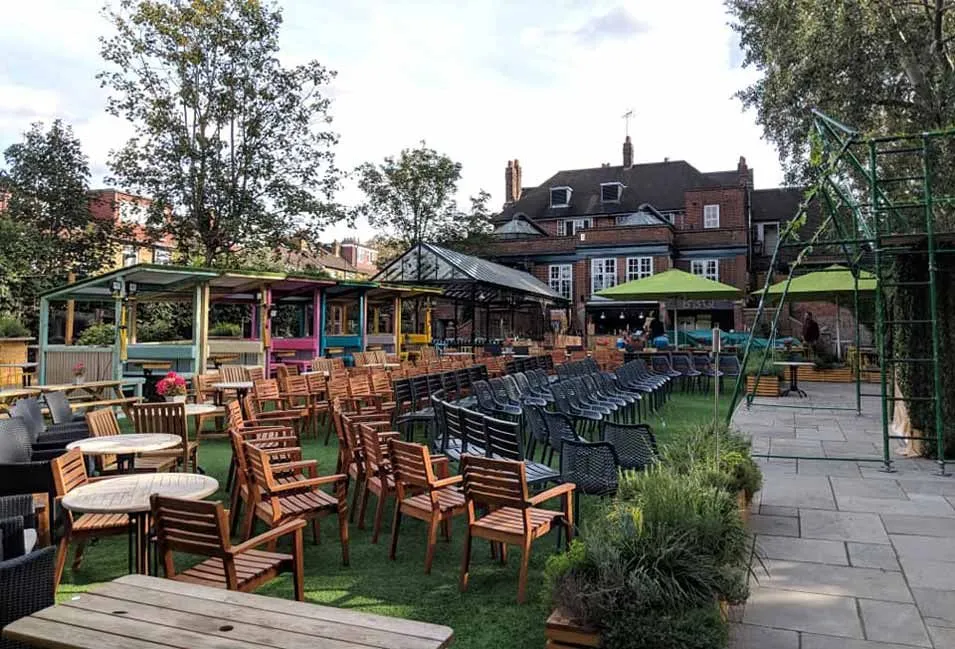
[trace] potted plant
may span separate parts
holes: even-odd
[[[185,378],[173,372],[169,372],[166,376],[158,381],[156,385],[156,393],[160,396],[164,397],[167,402],[185,403],[186,399],[187,391]]]
[[[72,367],[73,381],[74,384],[82,384],[85,379],[85,373],[86,369],[84,364],[81,360],[80,362],[78,362]]]
[[[761,350],[751,355],[743,369],[743,373],[746,378],[746,394],[755,394],[759,396],[771,396],[778,397],[780,393],[779,386],[784,377],[784,368],[773,364],[776,359],[775,354],[763,362]]]

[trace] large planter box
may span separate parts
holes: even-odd
[[[757,387],[755,376],[746,376],[746,394],[752,394],[755,392],[755,396],[775,397],[779,397],[780,393],[779,384],[780,386],[779,378],[774,375],[767,375],[759,377],[759,382]]]
[[[549,649],[575,649],[601,647],[601,641],[600,634],[594,629],[583,625],[567,617],[560,610],[554,610],[546,622],[545,635],[547,641],[545,646]]]
[[[817,382],[852,383],[855,379],[852,368],[848,367],[828,369],[818,369],[814,367],[803,367],[799,369],[798,377],[800,381]]]

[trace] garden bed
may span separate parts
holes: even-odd
[[[550,649],[573,649],[601,647],[601,640],[599,632],[592,627],[580,623],[570,618],[559,610],[554,610],[548,618],[546,623],[545,636],[547,640],[546,647]]]
[[[765,375],[759,377],[759,381],[757,385],[755,376],[746,376],[746,393],[751,395],[755,392],[755,396],[774,397],[780,397],[780,381],[777,375]]]

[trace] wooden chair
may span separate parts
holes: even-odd
[[[102,437],[113,436],[121,434],[117,418],[112,408],[104,408],[85,413],[85,418],[92,437]],[[133,464],[132,472],[151,472],[170,471],[174,469],[177,463],[175,457],[136,457]],[[93,457],[96,474],[103,475],[119,473],[116,455],[98,455]]]
[[[467,590],[472,538],[476,537],[502,544],[501,561],[506,563],[506,545],[516,545],[522,547],[522,554],[517,598],[519,603],[525,603],[527,592],[527,575],[532,542],[548,533],[556,525],[564,526],[568,543],[573,537],[573,493],[575,486],[570,483],[561,484],[531,497],[529,494],[524,463],[505,460],[497,460],[464,455],[461,460],[461,472],[467,506],[468,526],[463,555],[460,590]],[[538,506],[560,495],[563,500],[563,510],[542,509]],[[479,518],[475,512],[480,507],[486,508],[487,513]]]
[[[244,448],[252,479],[251,492],[253,505],[250,510],[255,514],[246,518],[245,539],[251,538],[255,518],[262,520],[271,528],[279,526],[288,520],[297,518],[311,520],[314,543],[319,542],[319,519],[337,513],[342,551],[343,565],[349,564],[348,536],[347,476],[341,473],[317,478],[317,462],[313,460],[273,465],[269,454],[252,444],[247,444]],[[281,481],[275,472],[286,472],[290,469],[301,473],[286,481]],[[324,485],[332,485],[335,490],[334,496],[319,489]]]
[[[245,368],[246,378],[245,380],[250,381],[254,383],[258,381],[264,380],[267,378],[265,374],[264,368],[260,367],[248,367],[250,368]]]
[[[388,441],[397,496],[396,504],[389,557],[395,560],[401,520],[403,515],[428,522],[428,546],[425,559],[425,574],[430,574],[436,545],[439,524],[443,526],[446,540],[450,540],[451,518],[466,513],[466,502],[463,494],[457,486],[462,482],[462,476],[448,477],[448,462],[446,457],[432,458],[426,446],[402,441],[393,438]]]
[[[61,580],[70,543],[76,542],[75,554],[71,569],[75,572],[79,568],[87,541],[94,538],[131,533],[131,525],[129,517],[125,514],[84,514],[76,517],[68,510],[63,509],[64,533],[60,540],[57,555],[54,590]],[[88,477],[83,456],[79,449],[73,449],[50,461],[56,497],[56,506],[71,490],[98,479]]]
[[[216,373],[206,373],[193,376],[195,404],[216,405],[216,392],[211,385],[222,380]],[[224,432],[225,411],[219,406],[220,410],[212,413],[196,415],[196,440],[199,441],[203,435],[203,430],[206,422],[212,420],[216,422],[216,429],[212,436],[223,436]],[[206,437],[210,436],[207,432]]]
[[[219,370],[220,380],[222,382],[245,382],[249,380],[247,377],[246,368],[241,365],[222,365]]]
[[[198,471],[198,461],[199,441],[189,441],[185,409],[185,404],[165,402],[166,403],[152,403],[134,404],[130,411],[132,421],[135,432],[143,434],[168,434],[181,436],[182,442],[180,446],[173,449],[144,453],[141,457],[175,457],[182,471],[189,472]]]
[[[296,430],[296,434],[300,435],[307,417],[307,412],[302,409],[268,410],[262,410],[259,406],[259,402],[253,394],[247,394],[244,401],[247,420],[259,425],[266,424],[283,425],[292,427]]]
[[[221,503],[170,498],[153,494],[150,499],[158,554],[161,559],[165,575],[168,579],[237,591],[250,592],[284,572],[291,572],[296,600],[304,602],[302,529],[306,526],[306,521],[299,519],[290,520],[264,533],[235,546],[231,543],[226,512]],[[180,552],[209,558],[181,572],[177,572],[173,552]],[[278,538],[292,535],[292,554],[278,554],[273,551]],[[266,544],[270,547],[267,552],[255,549]]]
[[[371,373],[370,377],[371,389],[374,394],[386,401],[391,401],[393,391],[391,378],[388,372],[380,370],[376,370]]]
[[[365,465],[362,444],[358,427],[364,423],[379,431],[387,431],[391,429],[390,421],[383,419],[376,413],[365,414],[344,412],[337,401],[333,409],[333,416],[339,449],[336,472],[348,475],[355,483],[350,514],[350,520],[354,521],[355,514],[359,509],[359,503],[365,486]],[[362,519],[360,526],[363,530],[364,524]]]
[[[384,511],[385,503],[397,493],[392,472],[388,443],[392,439],[398,437],[399,433],[391,431],[379,431],[376,426],[366,423],[358,424],[360,442],[362,451],[361,455],[364,462],[364,481],[359,516],[359,529],[363,529],[369,494],[375,494],[377,501],[371,543],[377,544]]]
[[[263,379],[254,380],[252,393],[259,409],[264,409],[264,407],[271,404],[272,408],[277,409],[285,409],[287,405],[286,395],[281,392],[278,381],[274,379]]]

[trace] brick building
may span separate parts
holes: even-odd
[[[172,254],[176,247],[176,242],[170,234],[164,234],[154,241],[149,235],[145,227],[148,209],[151,203],[151,199],[112,189],[98,189],[89,191],[90,201],[90,213],[95,218],[110,219],[129,227],[129,235],[118,243],[113,264],[104,271],[140,263],[150,263],[167,264],[172,263]]]
[[[378,272],[378,250],[372,247],[362,244],[357,238],[345,238],[340,245],[340,255],[352,266],[357,269],[358,273],[366,277],[370,277]]]
[[[592,294],[598,290],[675,267],[750,291],[757,271],[767,272],[781,224],[793,217],[802,194],[798,189],[753,190],[753,172],[741,156],[735,169],[705,173],[683,160],[633,164],[633,146],[628,136],[624,144],[622,165],[560,171],[536,187],[522,186],[522,170],[517,160],[509,161],[505,171],[506,203],[496,222],[495,241],[488,255],[501,263],[527,270],[573,301],[568,327],[580,331],[591,330],[598,334],[642,327],[643,317],[662,308],[658,303],[623,303],[606,301]],[[717,324],[728,330],[742,327],[741,305],[730,301],[691,301],[678,304],[681,327],[708,328]],[[568,315],[552,314],[552,320],[565,320]],[[671,314],[674,305],[661,305]]]

